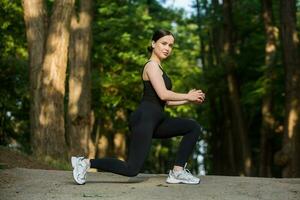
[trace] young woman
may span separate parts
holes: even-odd
[[[170,138],[176,136],[183,136],[180,144],[178,153],[175,160],[173,169],[169,173],[166,183],[177,183],[196,184],[200,183],[200,179],[192,175],[186,168],[186,163],[194,148],[200,133],[200,126],[196,121],[188,119],[178,118],[171,118],[164,115],[164,105],[182,105],[191,102],[200,104],[204,101],[205,95],[201,90],[192,89],[187,93],[176,93],[171,90],[172,86],[171,81],[161,66],[161,62],[165,59],[170,56],[175,39],[171,32],[164,30],[159,30],[153,33],[151,46],[148,49],[151,54],[149,61],[145,65],[142,73],[142,77],[144,86],[144,91],[142,100],[136,111],[131,114],[129,122],[131,132],[129,152],[128,158],[126,162],[114,158],[88,159],[81,157],[72,157],[71,160],[73,168],[73,176],[77,184],[84,184],[86,181],[86,173],[89,168],[95,168],[104,171],[131,177],[138,174],[150,150],[152,138]]]

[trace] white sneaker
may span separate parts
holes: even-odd
[[[73,169],[73,177],[76,183],[81,185],[86,183],[86,175],[88,168],[89,170],[89,165],[84,161],[84,157],[71,157],[71,161]]]
[[[189,184],[198,184],[200,183],[200,179],[192,175],[188,169],[186,169],[186,165],[185,163],[184,169],[178,172],[173,170],[170,170],[168,178],[166,180],[167,183],[174,184],[180,183]]]

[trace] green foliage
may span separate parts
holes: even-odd
[[[207,173],[211,173],[213,166],[212,152],[211,147],[215,129],[221,128],[220,120],[225,122],[222,97],[227,94],[227,88],[224,68],[216,64],[218,53],[215,49],[206,50],[212,40],[214,28],[222,26],[222,11],[221,6],[214,10],[210,1],[201,0],[200,20],[195,16],[187,17],[183,11],[164,8],[157,0],[126,0],[122,1],[96,0],[94,4],[92,29],[93,33],[92,62],[92,107],[97,118],[104,124],[112,123],[110,130],[105,126],[101,126],[103,134],[112,134],[118,130],[122,130],[124,134],[129,135],[128,120],[130,113],[134,111],[141,99],[142,89],[141,73],[144,65],[149,56],[147,50],[153,31],[159,28],[170,29],[174,34],[176,39],[172,55],[163,65],[164,69],[172,79],[174,91],[185,92],[193,88],[199,88],[206,92],[207,98],[214,97],[215,104],[213,109],[208,99],[203,105],[187,105],[166,109],[170,116],[178,116],[196,119],[204,128],[203,136],[196,149],[195,153],[190,161],[195,171],[199,168],[196,160],[203,154]],[[29,152],[29,106],[28,57],[26,47],[25,30],[22,13],[21,2],[16,0],[1,0],[0,5],[0,76],[1,80],[0,95],[0,144],[8,144],[15,140],[21,144],[23,149]],[[235,1],[233,8],[233,18],[235,25],[234,36],[236,40],[236,46],[234,60],[236,64],[235,69],[238,81],[243,112],[246,118],[254,160],[259,160],[259,137],[262,99],[266,91],[266,83],[270,83],[270,78],[265,75],[267,69],[264,65],[264,52],[265,40],[260,1],[254,1]],[[154,140],[150,155],[145,165],[144,171],[154,173],[165,173],[172,165],[177,151],[180,138],[174,138],[170,140]],[[275,75],[272,85],[274,89],[274,114],[277,120],[278,127],[283,124],[284,110],[284,72],[281,59],[280,49],[276,56]],[[279,1],[274,1],[273,9],[275,24],[279,28]],[[199,67],[197,61],[203,56],[206,64],[205,68]],[[274,149],[280,146],[281,138],[276,136],[274,140]],[[122,109],[126,118],[121,120],[115,114]],[[46,1],[48,11],[52,10],[53,0]],[[200,47],[199,37],[204,45],[204,53]],[[298,10],[296,19],[300,16]],[[53,161],[48,162],[60,165]]]
[[[278,127],[283,125],[284,97],[284,73],[281,58],[280,46],[277,47],[276,62],[272,70],[275,75],[272,81],[266,72],[271,69],[265,68],[265,42],[266,44],[265,32],[261,12],[261,1],[256,0],[254,1],[237,1],[233,3],[232,11],[234,26],[233,35],[235,42],[235,50],[233,59],[235,64],[234,71],[238,82],[240,99],[245,120],[247,124],[253,159],[255,164],[254,169],[258,169],[258,162],[260,154],[261,107],[263,97],[266,93],[268,89],[266,86],[271,83],[274,100],[274,114]],[[214,164],[211,158],[213,154],[211,147],[217,142],[211,139],[215,137],[223,137],[217,133],[215,126],[222,126],[222,124],[214,124],[219,117],[223,122],[227,119],[222,119],[223,113],[222,96],[227,95],[226,78],[224,69],[220,66],[216,66],[214,58],[213,61],[208,63],[204,74],[203,72],[205,88],[209,89],[207,96],[213,96],[215,102],[213,110],[218,112],[212,112],[212,107],[204,105],[200,119],[204,118],[209,119],[203,123],[208,133],[208,151],[205,157],[205,162],[207,173],[214,173],[213,168]],[[199,31],[202,41],[206,45],[210,43],[213,32],[216,27],[222,27],[222,14],[221,6],[214,11],[213,7],[210,2],[204,0],[200,2],[202,6]],[[279,1],[273,1],[274,25],[279,28]],[[274,145],[273,154],[278,148],[282,139],[275,134],[272,138],[272,144]],[[210,61],[208,56],[206,53],[205,58]],[[210,50],[217,55],[214,49]],[[277,167],[271,166],[275,171]],[[194,21],[200,22],[195,17]],[[224,135],[224,130],[219,133]]]
[[[0,2],[0,49],[0,78],[1,82],[0,93],[0,144],[5,145],[10,144],[16,147],[21,147],[24,151],[29,151],[30,147],[29,142],[29,94],[28,90],[29,86],[28,79],[28,68],[26,60],[28,55],[25,44],[25,31],[23,19],[23,15],[20,1],[4,0]]]

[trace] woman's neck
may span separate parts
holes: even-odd
[[[153,53],[152,52],[150,59],[151,60],[152,60],[160,64],[161,62],[161,61],[158,56]]]
[[[153,61],[159,64],[160,66],[161,64],[161,60],[154,54],[152,54],[149,60]]]

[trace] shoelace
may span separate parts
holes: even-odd
[[[181,170],[180,174],[178,174],[176,175],[180,177],[180,176],[185,179],[192,181],[195,181],[197,178],[193,176],[191,172],[186,168],[187,164],[186,162],[185,164],[182,171]]]
[[[196,179],[188,169],[186,168],[187,164],[186,162],[183,169],[183,171],[184,175],[190,180],[195,180]]]
[[[184,168],[183,171],[183,172],[187,178],[191,180],[195,179],[195,178],[188,169]]]

